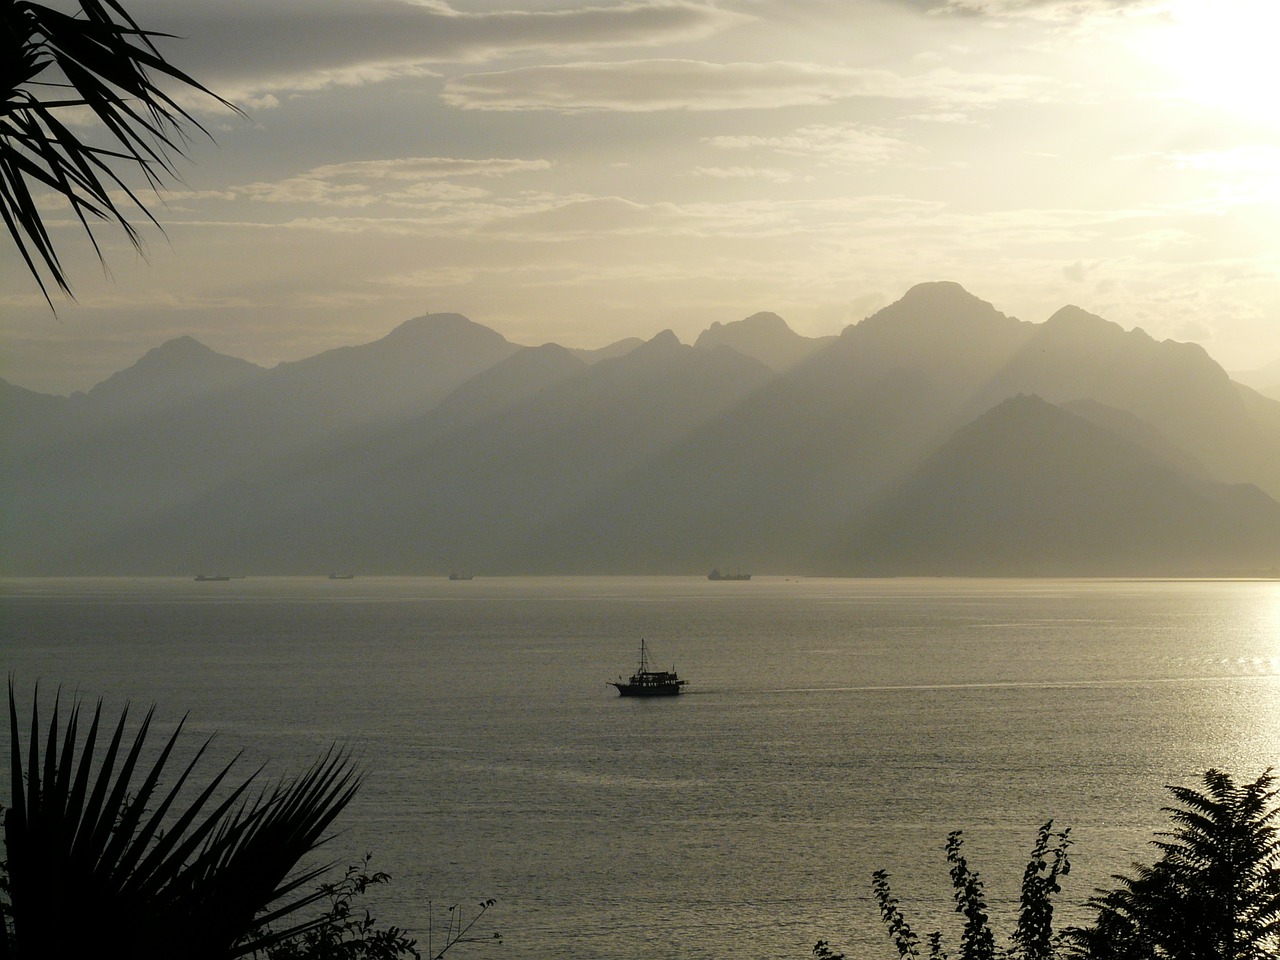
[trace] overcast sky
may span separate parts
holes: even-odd
[[[955,280],[1005,313],[1039,323],[1068,302],[1155,337],[1199,342],[1229,370],[1255,369],[1280,358],[1280,60],[1270,48],[1280,30],[1280,5],[1268,0],[767,0],[134,0],[126,4],[141,24],[183,37],[164,46],[172,61],[245,109],[246,120],[193,104],[217,141],[194,140],[182,179],[153,210],[166,231],[146,230],[148,259],[140,260],[117,230],[100,229],[109,276],[75,228],[54,227],[78,300],[57,298],[54,316],[10,249],[0,261],[0,377],[48,393],[86,389],[167,339],[188,333],[218,351],[268,365],[379,338],[403,321],[428,312],[457,311],[519,343],[593,347],[670,328],[687,343],[709,324],[774,310],[802,335],[834,334],[927,280]]]

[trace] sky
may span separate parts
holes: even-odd
[[[0,377],[26,388],[61,394],[87,389],[172,337],[190,335],[217,351],[267,366],[382,337],[405,320],[430,312],[458,312],[520,343],[592,348],[669,329],[689,343],[707,326],[771,310],[806,337],[838,333],[925,281],[952,280],[1011,316],[1039,323],[1068,303],[1157,338],[1198,342],[1229,371],[1257,369],[1280,359],[1280,75],[1271,44],[1280,30],[1280,5],[1266,0],[288,0],[134,0],[125,4],[141,25],[176,35],[162,47],[173,62],[245,111],[236,117],[207,99],[183,100],[213,137],[194,137],[176,183],[147,203],[163,229],[144,226],[145,257],[114,227],[97,228],[105,268],[63,205],[44,206],[76,295],[46,302],[10,244],[0,262]]]

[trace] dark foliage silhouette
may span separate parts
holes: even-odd
[[[349,866],[342,879],[319,886],[329,905],[323,923],[281,940],[271,940],[266,929],[255,930],[255,935],[270,942],[260,955],[267,960],[396,960],[404,956],[420,957],[414,940],[397,927],[379,928],[369,909],[358,909],[358,902],[371,887],[389,882],[391,878],[384,872],[369,872],[370,855],[366,855],[362,863]]]
[[[130,741],[125,732],[128,707],[108,735],[99,701],[81,740],[81,703],[73,700],[63,725],[61,705],[56,697],[42,741],[38,691],[32,707],[25,766],[12,681],[9,697],[12,800],[4,818],[8,896],[0,956],[95,956],[103,941],[112,940],[136,960],[171,957],[176,943],[189,958],[232,958],[250,954],[325,924],[326,916],[301,919],[303,909],[325,899],[325,888],[312,889],[312,883],[333,865],[299,866],[325,839],[325,832],[359,789],[361,778],[343,752],[332,749],[301,776],[254,790],[259,770],[238,784],[227,782],[235,758],[200,787],[184,792],[209,741],[176,774],[168,769],[183,726],[181,722],[157,752],[147,740],[154,712],[149,710]],[[160,787],[164,776],[172,776],[172,787]]]
[[[50,190],[65,200],[102,258],[90,221],[115,221],[139,250],[140,236],[112,194],[119,190],[146,219],[156,222],[118,170],[135,167],[150,188],[157,190],[176,175],[175,159],[184,156],[190,130],[208,133],[166,90],[166,84],[195,90],[236,109],[165,59],[153,42],[167,35],[141,28],[116,0],[78,0],[79,13],[70,14],[27,0],[0,0],[0,207],[0,214],[31,274],[49,300],[44,272],[68,295],[72,291],[32,187]],[[105,137],[103,143],[89,143],[63,119],[74,109],[91,111]]]
[[[1066,934],[1072,956],[1094,960],[1261,960],[1280,956],[1280,836],[1276,832],[1280,812],[1274,775],[1269,769],[1252,783],[1237,784],[1229,774],[1212,769],[1203,774],[1203,790],[1176,786],[1168,787],[1178,804],[1164,808],[1175,827],[1152,841],[1161,856],[1150,866],[1138,865],[1133,876],[1114,876],[1117,886],[1100,892],[1089,901],[1097,916],[1090,927],[1071,929]]]
[[[990,922],[984,887],[977,871],[971,869],[963,853],[962,831],[954,831],[947,837],[946,850],[956,912],[964,917],[957,960],[1050,960],[1055,954],[1056,939],[1053,933],[1053,896],[1061,891],[1060,879],[1069,873],[1069,830],[1054,832],[1052,821],[1047,821],[1039,830],[1023,875],[1017,921],[1005,948],[999,946]],[[873,876],[873,891],[888,935],[902,958],[922,957],[921,942],[902,912],[898,900],[893,896],[887,871],[879,869]],[[948,957],[942,931],[934,931],[927,936],[927,956],[941,960]],[[845,960],[844,955],[834,950],[828,941],[818,941],[813,950],[816,960]]]
[[[323,923],[283,940],[272,941],[260,954],[266,960],[399,960],[404,957],[422,958],[417,941],[395,926],[380,928],[369,910],[359,908],[358,902],[372,887],[390,882],[390,876],[384,872],[370,872],[371,855],[367,854],[362,863],[349,866],[344,876],[338,881],[324,884],[320,888],[329,904]],[[439,950],[428,933],[428,960],[440,960],[452,948],[459,945],[480,943],[501,944],[502,937],[497,931],[485,936],[473,935],[473,931],[496,901],[489,899],[480,903],[468,920],[458,904],[449,908],[447,925]]]

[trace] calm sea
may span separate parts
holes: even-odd
[[[1170,783],[1191,784],[1211,765],[1250,779],[1280,761],[1280,582],[821,580],[758,577],[746,583],[685,578],[443,579],[414,578],[187,580],[0,580],[0,650],[26,707],[36,681],[118,707],[155,705],[166,728],[187,713],[191,744],[217,730],[216,758],[243,749],[245,773],[265,759],[276,776],[298,772],[334,741],[348,745],[369,775],[329,852],[344,861],[367,852],[396,879],[373,900],[374,915],[438,942],[449,904],[499,900],[478,932],[502,931],[502,947],[458,947],[455,956],[621,960],[661,958],[805,958],[820,937],[858,957],[893,958],[869,894],[870,873],[884,866],[919,933],[953,923],[942,847],[949,830],[960,828],[997,912],[1010,906],[1035,829],[1048,818],[1072,829],[1074,866],[1061,901],[1068,914],[1111,874],[1144,857]],[[622,699],[605,682],[632,671],[643,636],[660,668],[674,667],[691,682],[686,696],[658,701]]]

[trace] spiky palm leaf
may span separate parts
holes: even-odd
[[[236,758],[217,771],[192,800],[179,797],[209,744],[204,743],[166,791],[159,787],[184,724],[180,722],[148,767],[141,762],[154,710],[148,711],[131,742],[126,744],[127,707],[123,710],[103,753],[98,751],[102,704],[98,702],[83,743],[79,743],[81,702],[73,702],[60,738],[60,698],[56,698],[42,744],[38,700],[32,707],[27,763],[23,765],[13,681],[9,688],[12,801],[4,819],[14,941],[18,950],[57,956],[96,955],[105,938],[120,945],[133,958],[173,957],[176,943],[182,955],[197,958],[234,958],[263,947],[260,925],[284,920],[271,939],[295,935],[320,920],[296,920],[298,911],[324,896],[320,891],[299,892],[333,864],[298,870],[299,862],[324,842],[324,834],[362,782],[342,752],[331,750],[301,777],[253,795],[250,789],[262,768],[237,785],[225,783]]]
[[[167,35],[141,28],[116,0],[79,0],[80,13],[74,16],[28,0],[0,0],[0,209],[0,214],[26,265],[49,301],[42,269],[69,295],[71,288],[31,187],[35,184],[49,189],[66,199],[101,259],[101,252],[91,226],[93,220],[117,222],[135,247],[140,249],[140,236],[111,194],[118,189],[149,221],[157,222],[116,169],[122,166],[137,169],[153,190],[175,175],[174,158],[184,156],[188,129],[208,132],[158,84],[169,83],[189,87],[233,107],[165,59],[152,41]],[[69,108],[88,108],[107,132],[108,146],[88,144],[59,118]]]

